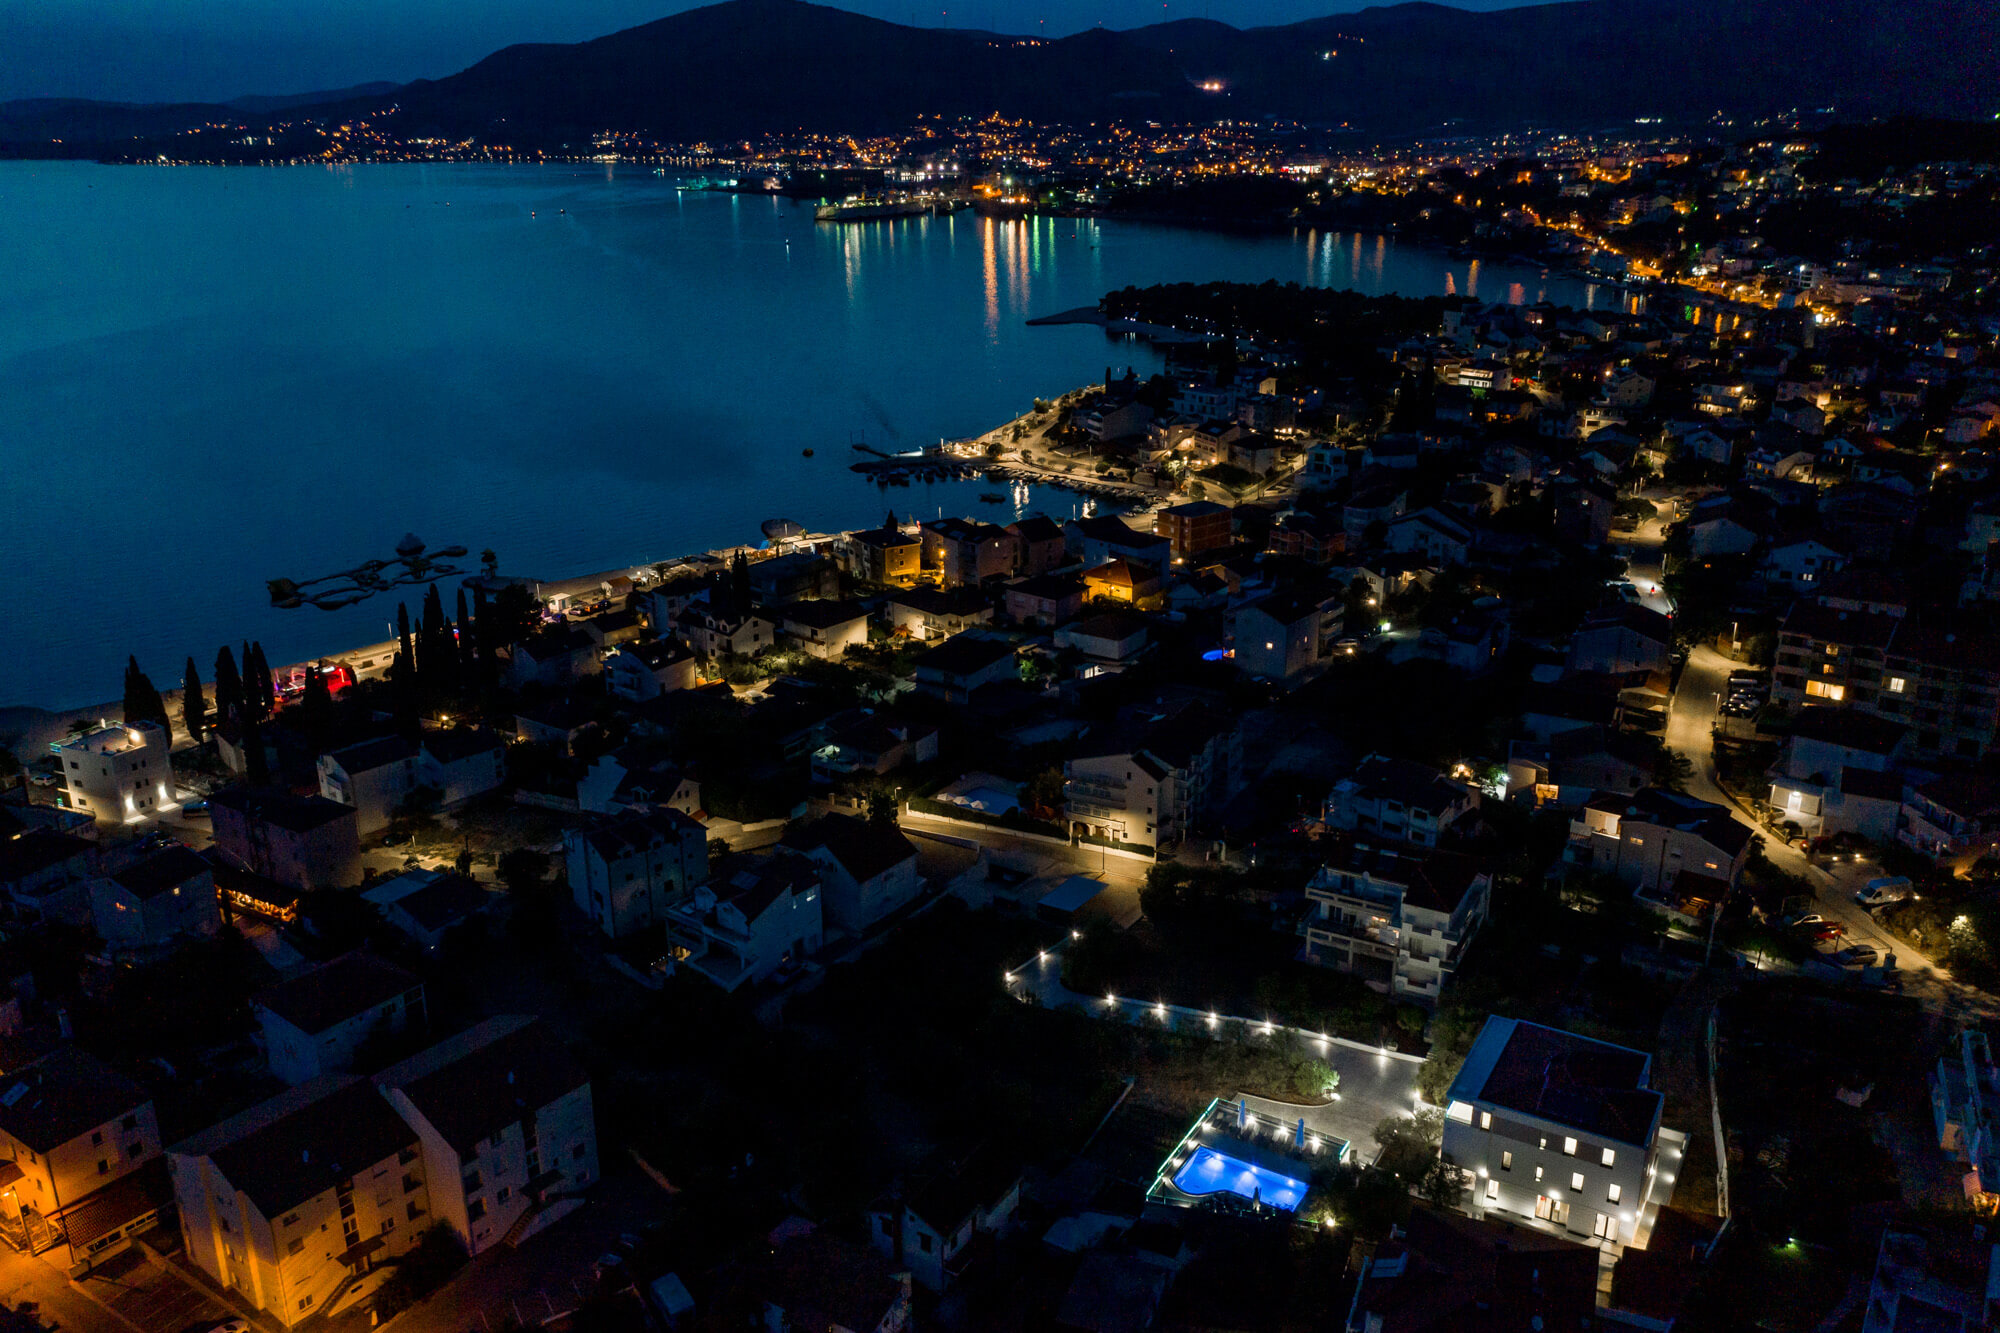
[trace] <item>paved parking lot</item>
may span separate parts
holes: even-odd
[[[97,1267],[81,1284],[86,1290],[144,1333],[200,1333],[239,1314],[175,1268],[134,1248]]]

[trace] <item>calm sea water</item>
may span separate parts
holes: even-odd
[[[849,469],[854,438],[891,450],[982,431],[1117,364],[1156,368],[1151,350],[1086,327],[1026,328],[1026,318],[1093,303],[1107,289],[1169,280],[1289,280],[1417,295],[1454,291],[1500,300],[1611,301],[1614,293],[1365,235],[1236,236],[1077,220],[990,222],[972,216],[816,227],[809,209],[782,201],[688,192],[638,169],[391,165],[342,168],[143,168],[0,162],[0,622],[0,702],[73,707],[116,696],[128,652],[167,687],[190,652],[206,668],[220,642],[258,637],[276,664],[378,640],[394,608],[385,598],[336,612],[270,609],[264,580],[315,576],[388,554],[402,535],[498,552],[503,570],[556,579],[757,538],[761,520],[784,516],[816,529],[876,522],[884,511],[1003,514],[968,483],[882,490]],[[1031,504],[1067,516],[1076,499],[1050,490]]]

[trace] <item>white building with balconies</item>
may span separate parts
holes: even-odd
[[[133,823],[158,816],[163,810],[176,808],[176,789],[170,761],[171,736],[167,729],[155,722],[142,720],[100,725],[62,742],[57,748],[67,789],[67,804],[89,815],[100,825]]]
[[[1360,976],[1371,988],[1398,999],[1432,1007],[1448,983],[1467,945],[1488,916],[1492,874],[1474,858],[1431,850],[1421,855],[1357,843],[1331,857],[1307,885],[1308,911],[1299,928],[1306,941],[1301,954],[1305,960]]]
[[[1995,1113],[2000,1111],[2000,1070],[1996,1070],[1988,1038],[1983,1031],[1968,1029],[1960,1034],[1957,1049],[1940,1058],[1931,1079],[1932,1109],[1940,1148],[1967,1165],[1963,1184],[1968,1197],[1984,1196],[1989,1200],[2000,1191],[2000,1141],[1996,1141]]]

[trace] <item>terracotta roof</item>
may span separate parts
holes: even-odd
[[[144,900],[169,892],[201,876],[212,874],[210,863],[184,845],[176,845],[144,859],[113,876],[115,882],[139,899]]]
[[[824,848],[857,881],[865,882],[916,856],[916,848],[894,824],[864,820],[841,814],[828,814],[788,833],[783,840],[783,845],[802,851]]]
[[[587,1073],[544,1022],[530,1017],[515,1015],[492,1018],[374,1076],[380,1087],[400,1089],[462,1159],[474,1155],[475,1145],[589,1082]]]
[[[363,742],[330,752],[326,757],[331,759],[350,775],[375,770],[413,757],[416,749],[401,736],[389,736]]]
[[[96,850],[94,843],[72,835],[45,829],[33,829],[16,837],[0,841],[0,885],[21,880],[72,859],[87,856]]]
[[[475,728],[453,728],[448,730],[428,732],[422,737],[422,748],[439,763],[453,763],[478,754],[490,753],[505,748],[505,741],[490,732]]]
[[[1598,1272],[1597,1251],[1562,1238],[1500,1221],[1476,1219],[1419,1206],[1413,1210],[1401,1236],[1384,1243],[1375,1253],[1376,1265],[1357,1293],[1353,1309],[1382,1333],[1529,1333],[1580,1333],[1594,1326]]]
[[[307,1035],[316,1035],[420,986],[417,977],[389,963],[362,952],[352,952],[264,991],[253,998],[253,1005],[267,1010]]]
[[[73,1046],[63,1046],[0,1079],[0,1128],[35,1152],[48,1153],[84,1133],[138,1109],[152,1100],[145,1089],[97,1058]]]
[[[302,796],[278,789],[230,788],[212,794],[209,799],[212,807],[219,807],[240,813],[248,819],[295,833],[309,832],[342,819],[353,819],[357,816],[353,807],[316,795]]]
[[[175,1155],[208,1157],[222,1177],[251,1200],[266,1218],[275,1219],[377,1163],[418,1148],[419,1136],[393,1109],[372,1082],[351,1075],[325,1075],[302,1084],[174,1146]]]

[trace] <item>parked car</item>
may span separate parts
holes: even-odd
[[[1823,915],[1817,912],[1789,913],[1783,920],[1783,924],[1788,927],[1795,928],[1824,924],[1828,920]]]
[[[1856,944],[1843,949],[1836,955],[1845,965],[1856,966],[1864,966],[1874,963],[1879,957],[1878,951],[1872,946],[1864,944]]]
[[[46,788],[58,785],[60,780],[58,776],[50,773],[37,773],[31,776],[30,781],[33,785]]]
[[[1912,882],[1907,876],[1885,876],[1870,880],[1854,897],[1857,902],[1868,907],[1881,906],[1908,900],[1913,897]]]
[[[1837,922],[1822,922],[1808,928],[1811,938],[1819,942],[1833,941],[1845,937],[1847,927]]]
[[[210,813],[210,805],[208,800],[204,798],[187,802],[181,808],[183,816],[197,818],[207,817]]]

